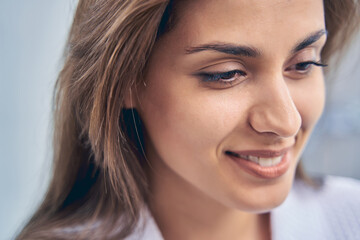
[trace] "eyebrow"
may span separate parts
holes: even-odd
[[[191,54],[200,52],[205,51],[214,51],[223,53],[231,55],[247,57],[255,58],[261,56],[261,51],[255,47],[238,45],[229,43],[211,43],[209,44],[204,44],[197,46],[189,47],[185,49],[186,54]],[[327,35],[327,31],[324,29],[323,29],[311,34],[299,43],[293,48],[292,53],[295,53],[307,47],[320,39],[323,35]]]
[[[322,29],[312,34],[306,38],[298,44],[296,46],[292,51],[294,53],[299,51],[307,47],[320,39],[323,35],[327,35],[327,31],[324,29]]]
[[[215,43],[211,44],[204,44],[199,46],[191,47],[190,47],[186,49],[186,53],[189,54],[210,50],[219,52],[231,55],[241,56],[250,57],[256,57],[260,56],[260,51],[257,49],[252,47],[246,46],[242,46],[233,44],[225,43]]]

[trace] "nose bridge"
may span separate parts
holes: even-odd
[[[301,125],[301,117],[299,112],[297,109],[292,97],[288,86],[283,77],[274,74],[274,77],[262,81],[261,88],[258,93],[258,98],[251,112],[249,121],[253,129],[261,133],[270,132],[282,137],[288,137],[296,135]]]

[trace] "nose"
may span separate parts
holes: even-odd
[[[272,133],[285,138],[295,136],[298,132],[301,126],[301,116],[293,100],[288,86],[282,76],[276,78],[272,81],[264,81],[259,89],[258,87],[256,100],[250,111],[249,118],[249,122],[252,128],[259,133]]]

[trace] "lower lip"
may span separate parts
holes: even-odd
[[[290,166],[290,161],[289,152],[287,152],[283,157],[281,161],[281,162],[274,166],[266,167],[260,166],[259,164],[240,158],[233,156],[228,156],[233,160],[244,170],[254,176],[266,179],[272,179],[277,178],[281,176],[286,173]]]

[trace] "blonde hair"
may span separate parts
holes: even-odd
[[[16,239],[120,239],[130,235],[138,221],[140,210],[147,201],[148,191],[146,171],[147,164],[139,147],[138,132],[134,132],[134,125],[138,124],[124,107],[124,99],[129,89],[142,81],[146,64],[159,33],[159,25],[164,17],[164,12],[168,5],[168,0],[80,0],[70,32],[65,53],[65,63],[56,83],[54,103],[53,176],[44,201]],[[327,61],[337,52],[347,46],[360,21],[359,3],[352,0],[324,0],[326,24],[329,35],[327,43],[322,53],[323,61]],[[160,33],[165,35],[176,23],[174,15],[178,1],[174,1],[170,14],[166,19],[166,25]],[[298,177],[303,175],[300,166],[297,171]]]

